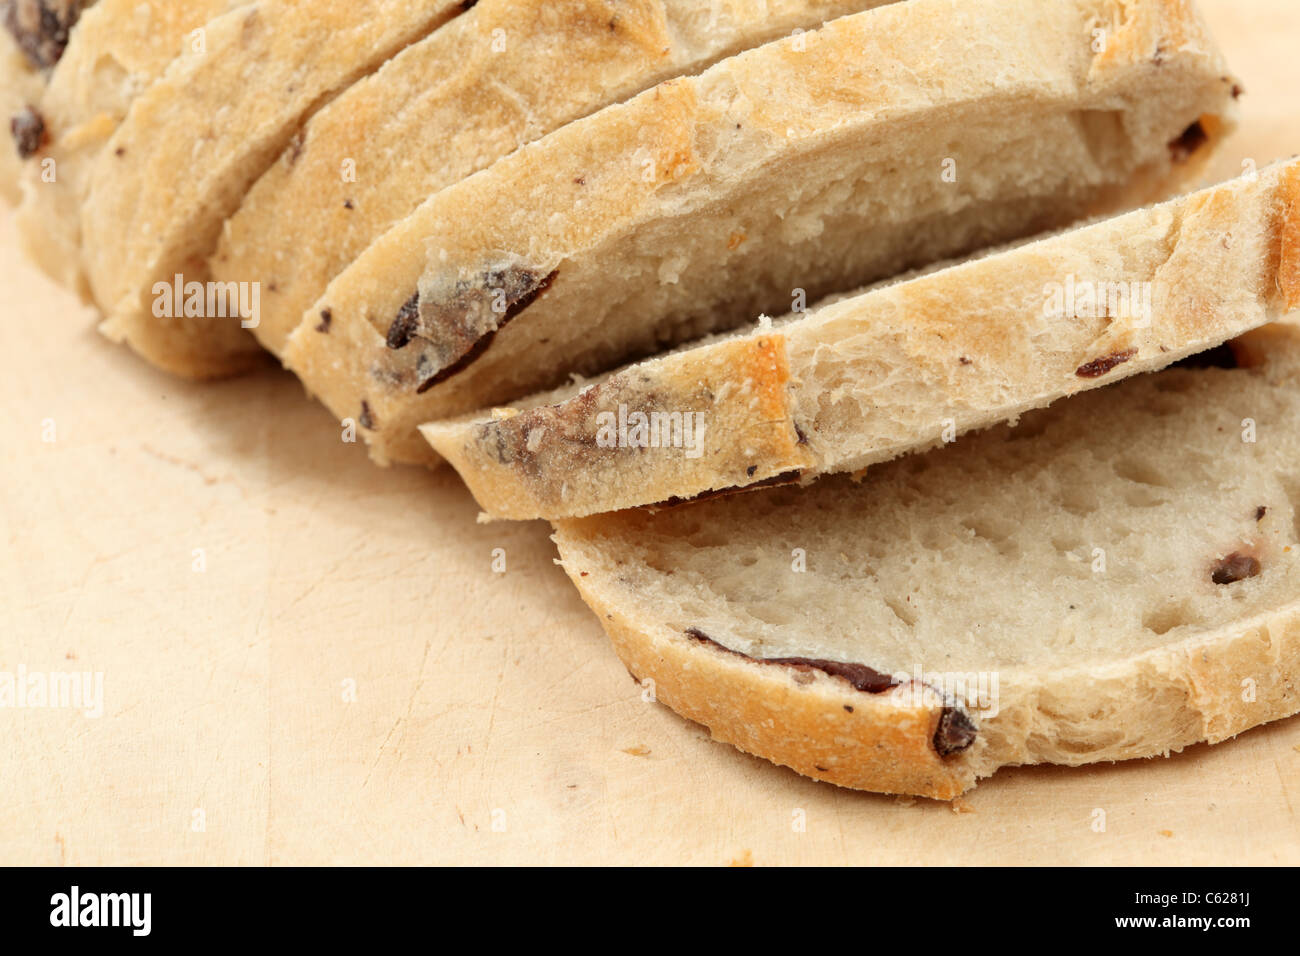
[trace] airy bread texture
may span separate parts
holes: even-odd
[[[82,267],[80,219],[89,171],[136,97],[150,86],[178,56],[201,56],[193,31],[237,5],[237,0],[104,0],[83,15],[38,104],[49,142],[25,164],[22,187],[24,197],[15,217],[24,252],[54,280],[70,288],[89,301],[89,290]]]
[[[261,351],[241,324],[240,317],[160,317],[153,314],[154,286],[181,274],[185,283],[209,281],[206,260],[216,247],[222,226],[249,188],[291,142],[304,120],[333,96],[459,12],[463,5],[455,0],[265,0],[238,8],[206,25],[204,56],[179,58],[134,104],[93,167],[81,215],[86,271],[94,298],[106,315],[101,331],[164,369],[199,379],[243,371]]]
[[[564,567],[606,628],[628,669],[676,712],[707,725],[716,737],[809,776],[853,788],[951,798],[1006,764],[1079,764],[1167,754],[1199,741],[1217,742],[1300,709],[1300,331],[1279,323],[1234,343],[1243,368],[1174,368],[1072,399],[928,454],[907,457],[872,470],[859,482],[840,475],[807,488],[772,489],[659,511],[645,509],[558,523],[556,538]]]
[[[1069,395],[1173,363],[1300,308],[1300,161],[1292,161],[1171,202],[871,291],[716,342],[629,367],[569,397],[551,394],[528,399],[522,411],[422,427],[423,436],[459,471],[487,514],[501,518],[573,517],[684,498],[801,475],[806,480],[828,472],[852,471],[1021,414]],[[648,426],[629,441],[611,428],[621,411],[643,416]]]
[[[377,237],[433,194],[562,125],[673,76],[694,72],[721,58],[837,16],[876,6],[887,0],[779,0],[761,5],[730,0],[481,0],[464,15],[408,49],[344,93],[309,121],[295,145],[256,183],[225,230],[210,268],[217,281],[263,280],[266,293],[254,335],[274,354],[281,355],[286,339],[333,279]]]
[[[1154,198],[1192,176],[1233,115],[1233,81],[1188,4],[1166,0],[914,0],[835,20],[820,29],[726,59],[697,77],[666,82],[628,102],[568,125],[435,196],[379,239],[331,284],[291,337],[285,362],[338,416],[357,420],[376,460],[433,463],[437,458],[416,431],[418,424],[516,398],[704,334],[788,310],[798,294],[812,301],[936,260]]]

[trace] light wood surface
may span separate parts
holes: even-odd
[[[5,412],[0,457],[0,519],[6,543],[0,563],[0,670],[102,672],[104,716],[50,708],[0,708],[0,862],[48,864],[479,863],[1300,863],[1300,718],[1253,730],[1233,742],[1162,759],[1084,769],[1028,768],[1003,771],[955,805],[840,791],[743,755],[642,697],[558,567],[545,524],[476,524],[476,506],[451,473],[376,469],[288,375],[274,370],[223,384],[193,387],[152,371],[93,332],[93,315],[22,262],[6,215],[0,227],[0,398]],[[1300,150],[1300,4],[1290,0],[1214,0],[1203,5],[1245,87],[1245,127],[1217,161],[1217,178]],[[491,570],[496,548],[505,549],[506,573]],[[1106,832],[1095,832],[1096,809],[1106,811]]]

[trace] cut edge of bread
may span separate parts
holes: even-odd
[[[726,85],[734,72],[740,87],[755,80],[760,64],[792,55],[789,40],[751,50],[693,78],[675,80],[564,128],[436,195],[379,239],[335,280],[290,336],[283,361],[335,415],[374,423],[361,431],[376,462],[438,463],[438,457],[418,433],[419,425],[554,386],[568,373],[591,374],[670,344],[739,324],[761,311],[748,300],[775,295],[770,288],[743,290],[748,299],[706,310],[717,290],[700,285],[723,269],[691,260],[692,280],[654,280],[643,270],[618,294],[629,301],[655,300],[654,322],[642,322],[640,312],[617,309],[620,324],[580,338],[565,324],[579,301],[607,311],[623,300],[608,293],[610,269],[638,270],[666,228],[659,209],[671,207],[677,235],[713,176],[731,183],[740,173],[722,163],[733,124],[726,116]],[[1156,198],[1188,183],[1234,120],[1231,79],[1214,45],[1198,46],[1204,28],[1187,4],[1153,1],[1120,4],[1129,15],[1105,56],[1090,55],[1079,81],[1096,99],[1068,101],[1060,88],[1067,78],[1013,75],[1044,93],[1042,113],[1071,126],[1090,154],[1121,149],[1107,134],[1147,84],[1185,70],[1177,111],[1167,101],[1159,123],[1119,160],[1096,167],[1107,175],[1076,194],[1043,186],[1030,197],[1008,189],[979,198],[979,206],[915,213],[906,230],[891,221],[878,237],[860,224],[836,230],[835,247],[888,249],[862,257],[902,259],[879,271],[861,262],[825,270],[800,266],[794,285],[826,285],[828,294],[918,265]],[[861,123],[841,120],[814,136],[805,129],[780,148],[781,161],[791,163],[844,144],[866,120],[917,125],[928,100],[889,97],[889,77],[875,77],[865,90],[855,90]],[[461,322],[455,309],[441,304],[452,274],[473,267],[488,276],[507,271],[529,280],[527,291],[496,326],[477,311]],[[791,220],[818,219],[848,204],[821,199],[785,211],[766,244],[740,233],[706,237],[711,257],[734,242],[753,272],[751,246],[771,260]],[[820,39],[829,44],[868,29],[928,17],[939,23],[940,4],[894,4],[832,22]],[[976,123],[993,98],[985,83],[979,90],[944,88],[944,110]],[[645,182],[607,152],[596,156],[596,142],[631,156],[640,143],[659,179]],[[981,233],[980,241],[929,243],[915,238],[923,222],[934,235]],[[1198,146],[1171,162],[1166,127],[1175,142],[1190,129]],[[771,192],[789,178],[761,178],[757,165],[751,175]],[[785,275],[766,281],[789,301]],[[425,255],[430,237],[445,237],[445,248]],[[1188,41],[1176,48],[1161,37],[1165,30]],[[534,197],[534,209],[518,210],[520,193]],[[473,220],[471,233],[444,225]],[[760,215],[759,236],[777,212]],[[835,270],[854,272],[853,278],[822,275]],[[828,226],[809,248],[826,244]],[[786,241],[784,257],[801,247]],[[418,314],[414,335],[404,334]]]
[[[426,441],[459,472],[483,510],[492,518],[552,520],[682,500],[865,467],[944,442],[945,420],[956,437],[1130,375],[1156,370],[1300,309],[1300,160],[1293,160],[1163,204],[994,253],[846,298],[771,327],[761,323],[739,335],[628,367],[596,383],[526,399],[509,408],[421,426]],[[1023,304],[1039,294],[1038,279],[1049,261],[1062,280],[1089,241],[1109,251],[1121,236],[1134,245],[1167,215],[1172,241],[1154,235],[1149,272],[1111,272],[1104,279],[1176,286],[1169,304],[1148,319],[1160,336],[1145,336],[1135,320],[1113,316],[1099,335],[1083,321],[1063,314],[1051,336]],[[617,408],[668,422],[690,410],[708,426],[693,458],[680,447],[597,444],[598,424],[613,417]],[[843,369],[832,377],[818,370],[826,349],[838,352],[853,340],[879,335],[882,345],[854,382]],[[908,413],[924,412],[913,431],[898,435],[897,409],[875,405],[880,377],[907,389]],[[833,390],[873,410],[825,428],[815,411]],[[981,335],[947,320],[966,307],[979,314]],[[1233,298],[1258,273],[1263,278],[1250,303]],[[1180,244],[1200,252],[1181,256],[1191,270],[1169,271]],[[1230,311],[1213,305],[1225,283],[1233,287]],[[904,348],[892,317],[903,315],[911,330]],[[1042,381],[1031,383],[1018,367],[1028,358]],[[1221,239],[1236,233],[1236,243],[1221,248]],[[1225,263],[1234,270],[1225,277],[1214,268]]]

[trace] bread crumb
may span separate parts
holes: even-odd
[[[644,756],[648,756],[651,752],[651,750],[643,745],[635,745],[635,746],[624,748],[623,752],[630,755],[639,757]]]
[[[974,813],[976,809],[960,796],[953,799],[949,802],[950,809],[955,813],[960,814]]]
[[[1163,829],[1158,832],[1162,837],[1170,838],[1174,835],[1172,831],[1167,829]]]
[[[496,407],[491,410],[491,416],[492,420],[497,421],[507,420],[514,417],[520,413],[517,409],[506,407]]]
[[[735,867],[753,867],[752,850],[746,849],[737,857],[729,862],[728,866]]]

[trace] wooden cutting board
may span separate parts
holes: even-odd
[[[17,864],[446,863],[1300,863],[1300,718],[1257,729],[1221,747],[1196,746],[1176,757],[1083,769],[1031,768],[1002,771],[956,805],[842,791],[743,755],[642,697],[558,567],[545,524],[476,524],[476,506],[451,473],[376,469],[289,375],[272,370],[223,385],[191,386],[152,371],[93,332],[93,315],[22,262],[7,218],[0,225],[0,399],[5,410],[0,479],[5,548],[0,558],[0,671],[102,673],[103,716],[51,708],[0,709],[0,861]],[[1203,5],[1247,91],[1244,128],[1219,157],[1214,179],[1300,150],[1300,5],[1291,0],[1209,0]],[[505,553],[505,573],[493,572],[494,550]]]

